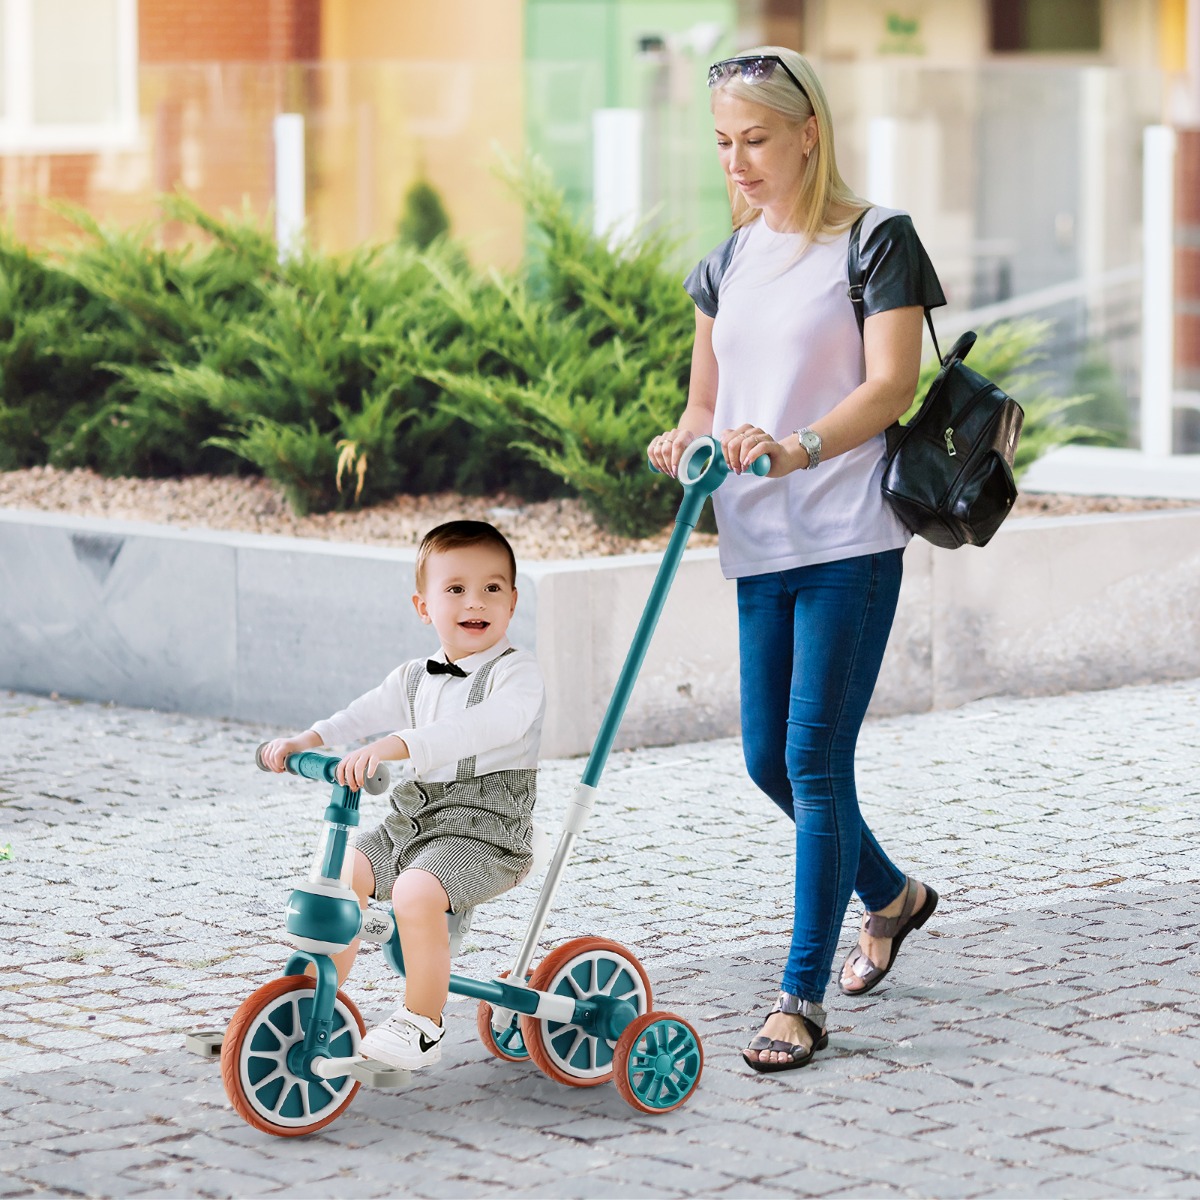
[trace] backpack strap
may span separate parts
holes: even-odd
[[[864,294],[865,282],[860,259],[861,229],[869,208],[862,212],[851,227],[848,245],[847,267],[848,279],[848,296],[854,308],[855,315],[861,338],[863,331],[865,318],[864,313]],[[924,315],[935,349],[939,362],[943,362],[929,308],[924,308]]]

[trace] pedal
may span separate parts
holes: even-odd
[[[349,1074],[362,1084],[377,1088],[398,1088],[406,1086],[410,1080],[412,1072],[406,1069],[393,1067],[369,1058],[363,1058],[349,1066]]]
[[[196,1030],[185,1035],[185,1049],[207,1059],[219,1058],[226,1031],[202,1030]]]

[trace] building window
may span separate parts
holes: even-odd
[[[137,130],[137,0],[0,0],[0,153],[88,152],[133,144]]]
[[[1099,53],[1102,47],[1101,0],[989,0],[991,50],[996,53]]]

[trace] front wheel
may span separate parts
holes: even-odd
[[[621,1096],[636,1110],[650,1115],[668,1112],[684,1104],[697,1087],[703,1068],[703,1052],[699,1037],[689,1023],[672,1013],[650,1012],[637,1018],[623,1031],[614,1051],[614,1081]]]
[[[290,1049],[303,1040],[312,1012],[316,980],[307,976],[288,976],[273,980],[253,992],[236,1011],[228,1027],[221,1049],[221,1068],[225,1090],[235,1110],[250,1125],[263,1132],[284,1138],[313,1133],[336,1119],[350,1103],[361,1085],[349,1075],[331,1079],[309,1079],[294,1074],[287,1063]],[[356,1056],[366,1026],[355,1004],[340,991],[336,994],[329,1050],[333,1058]]]

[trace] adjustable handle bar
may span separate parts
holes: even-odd
[[[709,495],[717,489],[731,469],[726,461],[719,442],[710,435],[701,435],[693,439],[685,449],[678,465],[677,478],[684,488],[698,488],[702,494]],[[751,464],[749,471],[756,476],[766,476],[771,469],[770,456],[762,455]],[[661,473],[651,461],[647,463],[652,472]]]
[[[326,755],[313,751],[305,751],[287,756],[286,766],[287,772],[307,778],[337,785],[336,768],[341,760],[339,756]],[[374,773],[364,781],[363,790],[375,795],[383,793],[389,786],[390,781],[388,769],[384,764],[380,764]],[[261,770],[270,771],[261,758],[262,749],[268,743],[263,743],[255,751],[255,763]]]

